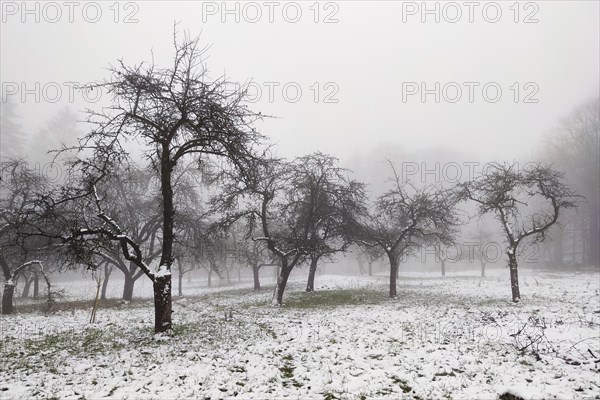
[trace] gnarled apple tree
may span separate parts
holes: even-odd
[[[576,206],[575,199],[576,195],[567,185],[562,182],[562,174],[545,165],[538,163],[530,164],[525,170],[519,170],[517,163],[505,164],[493,163],[488,166],[483,174],[471,181],[461,184],[463,198],[473,200],[478,206],[479,215],[493,213],[501,225],[506,241],[506,253],[508,257],[513,302],[519,302],[521,298],[518,277],[518,247],[528,239],[533,243],[538,243],[545,240],[548,229],[557,222],[561,211]]]

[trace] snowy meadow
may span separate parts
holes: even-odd
[[[316,292],[306,293],[302,276],[292,277],[285,307],[270,307],[272,282],[259,292],[252,291],[251,281],[218,288],[207,288],[204,280],[185,283],[186,296],[174,299],[175,338],[153,338],[150,333],[153,315],[151,287],[140,287],[143,297],[126,303],[109,298],[121,288],[115,287],[98,309],[96,323],[88,323],[95,284],[89,280],[64,283],[65,296],[56,307],[61,310],[46,314],[24,303],[21,313],[1,317],[2,353],[2,398],[119,399],[233,398],[348,399],[496,399],[508,393],[527,399],[599,399],[600,313],[600,282],[598,273],[543,273],[528,271],[522,273],[523,302],[514,304],[507,299],[510,288],[506,269],[497,269],[482,278],[466,273],[449,274],[444,280],[436,274],[400,273],[397,300],[386,297],[387,276],[346,276],[326,275],[317,277]]]

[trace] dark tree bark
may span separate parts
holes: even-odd
[[[518,269],[517,264],[516,249],[513,249],[508,253],[509,259],[510,279],[511,283],[512,297],[512,302],[520,302],[520,294],[518,276]]]
[[[369,276],[373,276],[373,271],[372,269],[373,261],[368,261],[368,274]]]
[[[2,269],[5,281],[3,294],[2,299],[2,314],[5,315],[11,314],[14,312],[13,303],[13,299],[15,284],[14,286],[13,278],[10,267],[2,255],[0,253],[0,266]]]
[[[4,285],[4,289],[2,299],[2,314],[5,315],[11,314],[14,312],[13,303],[13,299],[14,291],[15,287],[12,281],[6,281]]]
[[[389,254],[388,255],[390,263],[390,275],[389,294],[390,298],[397,298],[397,283],[398,269],[399,261],[396,256]]]
[[[446,274],[445,262],[446,261],[442,259],[441,262],[441,268],[442,278],[444,278]]]
[[[261,289],[259,275],[260,267],[256,266],[254,266],[252,267],[253,273],[254,289],[255,291],[259,291]]]
[[[288,279],[293,267],[288,267],[288,263],[286,259],[282,258],[281,268],[275,289],[272,301],[272,306],[281,306],[283,303],[283,296],[287,283]]]
[[[15,283],[23,269],[33,264],[42,264],[38,261],[30,261],[23,264],[14,270],[14,273],[11,272],[10,267],[2,255],[0,253],[0,267],[2,270],[5,280],[4,289],[2,297],[2,314],[10,314],[14,312],[14,307],[13,302],[15,287]],[[48,299],[51,300],[50,282],[42,268],[41,272],[47,284]],[[38,276],[37,271],[34,276]],[[38,292],[39,290],[39,281],[38,283]]]
[[[169,147],[170,143],[166,141],[162,144],[161,155],[161,188],[163,211],[163,229],[162,252],[160,262],[161,269],[165,267],[168,273],[162,276],[157,276],[153,282],[155,299],[155,333],[172,333],[172,321],[171,316],[172,310],[171,287],[171,267],[173,259],[174,225],[174,214],[172,178],[174,163],[171,159],[170,151]]]
[[[486,270],[486,263],[482,261],[481,262],[481,276],[482,278],[486,276],[485,274]]]
[[[207,278],[207,287],[209,287],[209,289],[212,285],[212,269],[209,269]]]
[[[153,285],[154,291],[155,315],[155,333],[171,332],[172,328],[172,321],[171,317],[172,311],[171,284],[171,275],[169,275],[156,277]]]
[[[313,292],[314,290],[314,282],[318,264],[319,259],[315,257],[311,257],[308,279],[307,283],[306,292]]]

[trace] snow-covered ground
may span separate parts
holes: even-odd
[[[600,398],[600,276],[596,273],[547,273],[522,271],[521,276],[522,303],[511,304],[507,269],[489,271],[491,276],[483,279],[462,272],[442,279],[436,274],[400,274],[397,299],[388,299],[386,276],[317,276],[317,293],[303,293],[304,274],[297,274],[285,293],[286,307],[269,308],[271,286],[256,294],[248,281],[229,287],[207,289],[201,281],[186,284],[186,297],[174,299],[174,318],[176,337],[164,340],[153,340],[153,310],[150,298],[98,310],[96,324],[89,324],[90,307],[74,300],[93,298],[94,288],[91,280],[63,284],[67,295],[62,302],[73,301],[73,307],[47,315],[25,312],[1,318],[0,398],[121,399],[239,398],[344,399],[366,398],[421,399],[495,399],[507,391],[528,399]],[[136,293],[150,294],[150,287],[141,277]],[[112,285],[109,293],[118,296],[121,288]]]

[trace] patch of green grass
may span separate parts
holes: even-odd
[[[434,376],[447,376],[454,377],[457,375],[453,372],[455,371],[448,372],[442,371],[444,372],[439,372],[434,374]]]
[[[407,381],[398,377],[394,375],[391,378],[394,384],[398,385],[403,392],[404,393],[408,393],[412,391],[412,387],[408,385]]]
[[[87,310],[91,311],[94,301],[93,299],[87,300],[70,300],[64,301],[58,298],[52,305],[50,312],[64,312],[80,310]],[[145,299],[139,298],[125,304],[121,299],[107,299],[98,301],[98,310],[120,308],[125,307],[129,308],[140,307],[145,307],[147,302],[151,299]],[[23,314],[41,312],[47,312],[47,303],[44,298],[35,303],[22,304],[20,305],[18,300],[15,301],[15,305],[16,313]]]
[[[381,291],[372,289],[354,289],[327,290],[308,293],[306,292],[294,292],[288,293],[284,303],[287,308],[300,309],[333,308],[344,306],[361,306],[378,304],[388,300],[386,293]]]
[[[114,334],[109,330],[103,329],[89,328],[76,335],[72,332],[66,332],[44,336],[38,339],[26,339],[23,343],[24,350],[34,353],[48,353],[50,354],[61,351],[66,351],[73,355],[111,352],[123,348],[123,344],[114,341]]]
[[[296,368],[288,364],[284,364],[283,366],[279,367],[280,372],[283,379],[291,379],[293,376],[293,371]]]
[[[381,389],[380,389],[376,392],[375,393],[376,396],[386,396],[392,393],[393,392],[391,388],[383,388]]]

